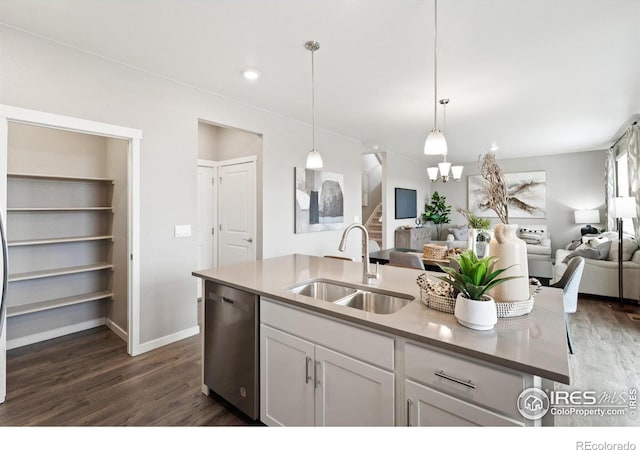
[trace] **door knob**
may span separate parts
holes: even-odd
[[[243,238],[243,240],[248,241],[246,242],[252,243],[253,241],[253,239],[251,238]]]

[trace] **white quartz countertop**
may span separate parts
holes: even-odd
[[[210,269],[194,271],[193,275],[300,307],[424,343],[569,385],[568,355],[562,296],[562,291],[554,288],[544,288],[535,298],[535,304],[532,312],[524,316],[511,318],[499,318],[495,329],[488,331],[472,330],[459,325],[454,316],[428,308],[420,301],[420,290],[415,280],[421,272],[417,270],[380,265],[381,277],[369,286],[379,289],[406,294],[416,298],[412,303],[393,314],[375,314],[288,292],[286,288],[314,279],[326,279],[362,286],[362,263],[305,255],[296,254]],[[442,273],[430,273],[435,278]]]

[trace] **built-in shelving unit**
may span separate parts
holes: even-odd
[[[114,296],[111,285],[114,265],[112,261],[113,225],[113,212],[112,201],[114,181],[109,178],[9,172],[7,176],[7,226],[9,254],[8,299],[7,318],[14,318],[84,303],[108,300]]]
[[[110,291],[100,291],[98,292],[55,299],[29,304],[20,306],[10,307],[7,310],[7,317],[14,317],[27,314],[49,310],[51,309],[99,300],[111,298],[114,294]]]
[[[35,271],[12,274],[8,275],[8,282],[24,281],[42,278],[61,276],[108,269],[112,269],[114,265],[104,262],[100,263],[78,266],[47,270]]]
[[[55,244],[60,243],[83,242],[90,241],[109,240],[113,239],[113,235],[101,235],[99,236],[86,236],[74,237],[60,238],[38,239],[19,240],[7,242],[8,247],[29,246],[38,245]]]

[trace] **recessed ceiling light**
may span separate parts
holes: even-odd
[[[244,78],[248,80],[253,81],[257,80],[259,78],[260,74],[257,70],[252,69],[248,69],[243,72],[243,74]]]

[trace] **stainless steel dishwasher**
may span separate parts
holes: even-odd
[[[205,285],[205,327],[204,360],[204,382],[208,388],[254,420],[259,419],[259,344],[258,340],[259,308],[258,296],[253,294],[213,282],[207,281]]]

